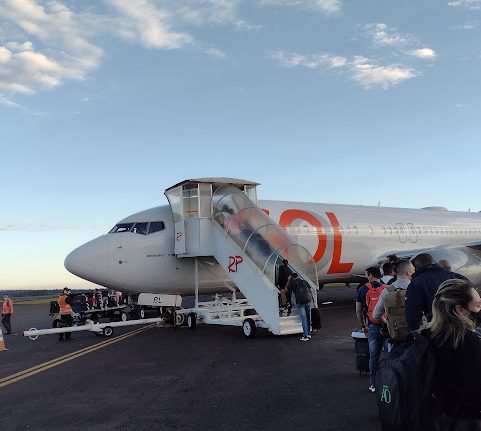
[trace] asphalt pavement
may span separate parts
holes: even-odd
[[[333,430],[379,431],[374,395],[368,392],[368,376],[360,376],[355,368],[354,347],[351,332],[356,326],[354,307],[355,288],[327,287],[319,293],[319,302],[333,302],[321,306],[323,328],[308,342],[299,342],[299,336],[276,337],[264,330],[258,330],[256,339],[245,339],[240,328],[198,325],[196,330],[158,326],[144,328],[130,327],[115,331],[114,337],[107,339],[88,332],[74,333],[72,341],[59,342],[56,336],[42,336],[35,342],[19,335],[5,336],[8,351],[0,353],[0,414],[3,430],[210,430],[297,430]],[[17,305],[12,322],[14,332],[18,333],[31,327],[44,328],[49,327],[48,305]]]

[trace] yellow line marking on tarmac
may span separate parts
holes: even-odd
[[[121,341],[155,326],[155,323],[145,327],[131,331],[113,338],[93,345],[52,360],[46,362],[22,371],[4,378],[0,379],[0,388],[4,387],[16,382],[32,376],[36,374],[82,356],[107,346]]]

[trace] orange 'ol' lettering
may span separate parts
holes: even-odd
[[[353,263],[341,263],[342,241],[342,236],[339,227],[339,223],[337,218],[334,214],[330,212],[326,212],[334,231],[334,235],[333,256],[329,270],[326,272],[329,274],[346,273],[350,272],[353,266]]]
[[[304,220],[309,223],[313,226],[317,228],[318,246],[315,253],[313,257],[315,263],[319,262],[322,258],[326,250],[327,240],[325,232],[323,231],[321,222],[312,214],[302,210],[292,209],[288,209],[282,213],[279,222],[280,226],[285,229],[286,227],[291,225],[294,220],[299,219]]]

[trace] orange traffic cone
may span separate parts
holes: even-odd
[[[3,351],[8,350],[5,345],[4,339],[3,338],[3,334],[0,326],[0,352]]]

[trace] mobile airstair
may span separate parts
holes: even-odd
[[[175,253],[178,259],[195,259],[196,278],[196,299],[194,307],[177,311],[186,314],[189,327],[195,327],[195,322],[199,319],[205,323],[242,326],[246,336],[254,336],[257,327],[268,328],[275,336],[303,332],[298,315],[282,316],[279,311],[278,289],[275,284],[277,268],[285,257],[289,260],[290,267],[308,282],[314,293],[318,288],[317,271],[310,252],[295,241],[257,205],[257,183],[229,178],[204,178],[186,180],[165,190],[173,214],[175,233]],[[236,290],[232,289],[232,297],[221,299],[217,296],[214,301],[200,303],[198,295],[199,275],[198,268],[199,260],[213,256],[245,299],[236,299]]]

